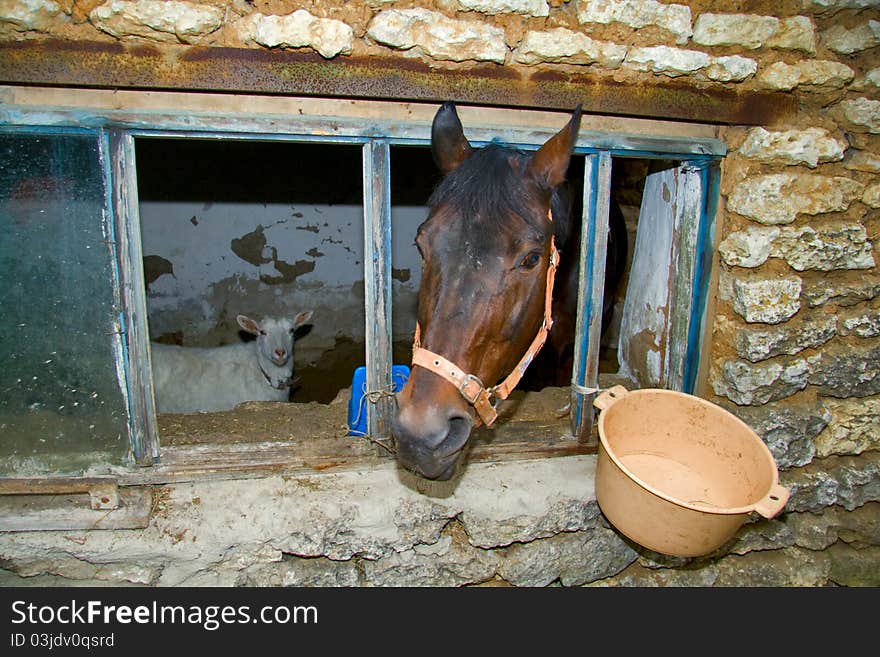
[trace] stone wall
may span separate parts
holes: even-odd
[[[305,2],[278,0],[191,2],[173,0],[0,0],[0,40],[59,38],[87,41],[315,50],[327,59],[359,56],[416,58],[434,67],[461,68],[480,62],[518,69],[580,71],[634,85],[663,76],[705,87],[777,91],[797,96],[798,114],[786,125],[720,127],[730,152],[723,163],[718,221],[718,277],[706,396],[741,416],[766,440],[793,495],[782,517],[747,525],[724,553],[691,562],[634,552],[619,536],[602,568],[591,569],[601,551],[591,542],[608,531],[596,509],[576,508],[577,523],[481,546],[460,513],[442,513],[442,528],[375,554],[361,547],[345,553],[284,551],[277,536],[249,543],[238,552],[230,539],[208,571],[224,570],[227,583],[395,584],[405,580],[425,584],[455,585],[499,580],[514,584],[679,585],[779,585],[878,584],[880,511],[880,278],[877,243],[880,232],[880,4],[875,0],[788,0],[749,3],[750,13],[741,14],[739,2],[695,0],[685,4],[647,0],[380,0]],[[122,552],[114,560],[47,545],[55,539],[4,536],[0,544],[11,575],[170,584],[197,579],[163,576],[164,567],[143,571]],[[502,555],[533,552],[531,566],[500,566]],[[302,580],[300,557],[321,573]],[[178,501],[187,493],[175,487],[163,493]],[[27,556],[28,541],[47,560]],[[73,570],[57,563],[72,558]],[[161,519],[150,530],[162,533]]]

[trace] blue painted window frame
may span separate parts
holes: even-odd
[[[363,147],[365,274],[373,284],[365,300],[366,319],[377,348],[366,352],[367,378],[371,390],[392,386],[391,329],[391,273],[390,170],[388,148],[400,145],[430,146],[430,126],[424,123],[368,118],[335,122],[331,117],[296,117],[288,119],[252,119],[240,113],[195,115],[95,108],[32,108],[0,104],[0,128],[14,128],[30,131],[89,130],[127,140],[149,137],[303,142],[358,145]],[[702,345],[712,263],[720,161],[727,152],[722,141],[709,138],[687,139],[660,134],[635,136],[582,130],[574,152],[585,155],[584,220],[589,229],[582,232],[581,267],[591,272],[580,303],[579,349],[573,379],[581,388],[573,392],[572,433],[585,441],[592,421],[591,393],[581,391],[598,388],[596,373],[588,371],[587,358],[595,355],[598,335],[588,319],[597,317],[595,299],[601,299],[601,278],[605,263],[596,261],[607,236],[611,160],[618,157],[675,160],[699,170],[702,193],[695,245],[684,245],[696,252],[682,391],[691,392],[695,389]],[[130,408],[130,432],[135,460],[143,466],[160,458],[150,383],[140,406]],[[505,129],[510,144],[529,151],[538,147],[553,133],[524,126]],[[367,406],[368,425],[374,437],[385,437],[389,423],[389,406]],[[122,249],[140,241],[137,217],[116,217],[117,225],[123,226]],[[146,321],[146,307],[134,307],[122,321],[124,336],[147,336],[144,325],[136,331],[126,324]],[[498,130],[484,127],[468,131],[472,145],[479,147],[498,137]],[[127,380],[131,380],[132,369],[143,365],[132,360],[131,352],[144,353],[144,345],[139,349],[125,348],[122,366]],[[122,149],[122,162],[108,163],[108,172],[118,164],[136,176],[136,162]],[[119,284],[130,307],[142,302]],[[117,192],[123,182],[109,173],[108,185]],[[137,212],[137,203],[117,206],[116,212]],[[136,281],[141,279],[122,271],[117,280]],[[600,179],[598,162],[607,168]],[[128,389],[130,396],[140,391]]]

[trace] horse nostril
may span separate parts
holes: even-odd
[[[454,415],[448,419],[448,428],[446,436],[440,445],[437,446],[436,455],[440,458],[444,458],[459,452],[467,442],[473,423],[472,419],[468,416],[464,415]]]

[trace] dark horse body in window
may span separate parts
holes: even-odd
[[[462,462],[474,424],[494,421],[494,403],[514,387],[538,352],[554,374],[548,384],[560,385],[570,380],[577,283],[580,221],[572,221],[572,199],[566,185],[566,177],[582,113],[578,106],[567,125],[532,154],[493,142],[476,150],[467,142],[454,105],[446,102],[437,112],[432,127],[432,155],[444,176],[429,200],[430,214],[418,230],[416,242],[423,259],[412,372],[405,387],[397,394],[392,429],[400,465],[424,477],[439,480],[451,479]],[[626,233],[618,207],[612,206],[606,286],[606,306],[625,265]],[[555,288],[556,248],[563,254]],[[552,311],[545,303],[551,293],[553,298]]]

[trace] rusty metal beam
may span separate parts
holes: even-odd
[[[608,75],[485,64],[465,68],[437,69],[411,58],[345,57],[327,60],[316,54],[286,51],[178,46],[126,46],[116,43],[42,41],[0,43],[0,83],[126,89],[204,91],[435,102],[450,100],[462,103],[535,109],[570,109],[581,103],[586,113],[739,125],[773,125],[792,117],[798,108],[792,94],[737,90],[673,80],[636,84],[617,81]]]

